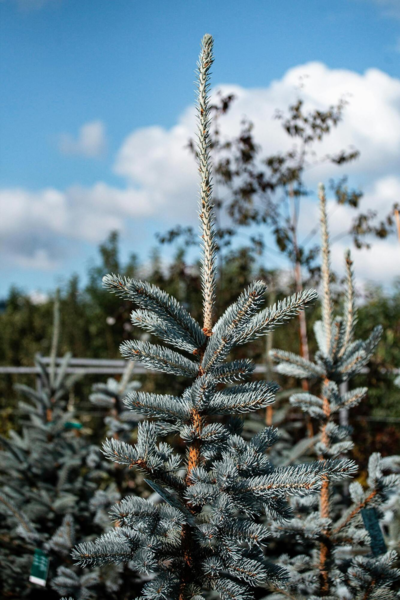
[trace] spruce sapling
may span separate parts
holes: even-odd
[[[265,453],[277,438],[277,431],[268,426],[248,442],[241,437],[242,421],[237,416],[264,408],[273,402],[277,386],[273,382],[257,381],[242,383],[252,375],[254,367],[250,360],[227,360],[232,349],[266,334],[304,309],[317,297],[315,291],[304,291],[261,311],[267,286],[259,280],[251,284],[215,323],[216,278],[216,251],[210,157],[210,136],[209,79],[213,56],[213,41],[211,35],[204,35],[198,67],[198,156],[200,176],[200,215],[202,246],[201,276],[203,303],[203,326],[199,325],[177,301],[160,289],[145,282],[109,275],[104,278],[104,287],[136,304],[132,317],[133,323],[160,338],[167,346],[136,340],[123,343],[120,352],[129,360],[139,360],[149,369],[193,379],[181,397],[132,391],[125,399],[126,407],[149,418],[139,425],[136,446],[112,438],[104,443],[104,453],[108,458],[146,473],[148,485],[164,500],[159,506],[138,497],[127,497],[113,508],[111,515],[119,526],[94,542],[79,544],[72,553],[80,565],[100,565],[110,562],[127,562],[141,573],[151,575],[152,579],[143,586],[141,599],[200,600],[212,589],[224,600],[247,600],[254,597],[252,589],[285,579],[285,571],[266,559],[263,549],[271,531],[257,521],[266,511],[280,521],[291,514],[286,498],[292,494],[304,496],[318,491],[326,477],[339,480],[353,471],[353,463],[347,460],[328,460],[308,465],[274,468]],[[157,440],[171,434],[177,434],[187,447],[183,459],[169,443]]]
[[[319,495],[319,506],[315,507],[315,498],[305,502],[294,499],[292,505],[297,516],[283,528],[271,526],[277,536],[290,539],[295,535],[298,542],[297,550],[300,555],[292,557],[285,555],[277,562],[289,569],[291,579],[288,587],[293,591],[293,598],[336,598],[364,600],[395,598],[400,579],[400,571],[394,567],[397,558],[394,551],[387,551],[379,523],[384,513],[386,503],[393,500],[393,494],[398,496],[400,488],[400,477],[387,471],[396,466],[398,457],[383,458],[377,452],[370,457],[366,491],[358,481],[349,486],[350,499],[326,473]],[[346,392],[342,385],[366,366],[374,352],[381,335],[381,326],[376,326],[367,341],[355,340],[355,326],[357,321],[351,253],[346,252],[347,291],[343,317],[334,317],[331,290],[330,251],[325,192],[321,185],[319,192],[321,215],[322,253],[322,320],[315,323],[315,335],[319,350],[312,362],[289,352],[273,350],[271,355],[278,364],[276,369],[279,373],[321,384],[320,396],[309,393],[294,394],[290,399],[291,403],[319,422],[319,439],[315,445],[315,452],[320,462],[339,458],[351,451],[353,444],[350,438],[351,429],[336,423],[340,410],[353,408],[367,396],[368,388],[357,388]],[[276,598],[284,598],[285,594],[277,593]],[[373,557],[365,555],[372,551]]]
[[[57,297],[54,308],[54,322],[52,348],[49,366],[39,355],[35,360],[38,371],[38,389],[19,384],[17,388],[23,398],[18,404],[21,432],[11,431],[8,437],[0,437],[0,596],[10,598],[32,598],[54,599],[59,594],[74,593],[75,600],[82,600],[97,595],[105,600],[109,599],[120,586],[119,568],[112,565],[105,569],[98,569],[89,574],[79,572],[70,559],[70,552],[75,543],[76,537],[86,539],[99,535],[109,528],[109,523],[100,522],[98,504],[105,491],[97,489],[97,480],[103,473],[88,467],[87,440],[78,427],[82,425],[74,419],[74,414],[68,407],[69,392],[80,374],[68,374],[71,355],[66,354],[58,367],[57,352],[59,336],[59,308]],[[48,561],[48,572],[39,580],[31,571],[35,554],[41,557],[42,564]],[[114,504],[119,498],[119,494],[111,495]]]

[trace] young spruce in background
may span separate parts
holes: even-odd
[[[270,426],[247,442],[241,436],[242,422],[238,415],[263,408],[273,402],[277,385],[262,381],[223,386],[248,379],[254,368],[250,360],[226,361],[231,349],[266,334],[298,313],[316,298],[315,291],[304,291],[260,312],[266,289],[264,283],[258,281],[249,286],[214,325],[216,256],[209,149],[209,76],[213,60],[211,35],[204,35],[198,68],[198,156],[201,179],[200,216],[202,235],[202,283],[204,324],[202,328],[176,300],[158,288],[142,281],[126,280],[112,274],[104,278],[105,287],[123,297],[132,300],[138,308],[132,312],[132,322],[188,355],[188,357],[167,347],[136,340],[122,343],[121,352],[128,360],[139,360],[150,369],[194,379],[181,397],[134,392],[127,395],[125,403],[128,408],[151,419],[139,424],[137,444],[133,446],[120,440],[110,439],[104,445],[104,453],[110,459],[146,472],[148,485],[161,496],[164,502],[156,505],[138,497],[127,497],[111,510],[117,526],[94,542],[79,544],[74,551],[74,557],[81,565],[129,562],[134,569],[153,577],[143,587],[141,599],[201,600],[208,590],[216,590],[221,599],[247,600],[253,597],[252,588],[285,580],[285,570],[270,563],[264,556],[263,548],[271,531],[256,520],[267,512],[278,521],[290,517],[287,495],[303,496],[320,490],[326,479],[339,480],[354,471],[353,462],[344,459],[325,460],[303,465],[274,468],[265,453],[278,436]],[[157,440],[171,434],[178,434],[185,443],[187,450],[183,458],[167,443]]]
[[[301,499],[295,497],[291,502],[295,517],[283,526],[271,524],[273,535],[292,543],[291,554],[282,555],[277,562],[289,570],[290,578],[287,587],[293,600],[324,598],[348,600],[388,600],[400,597],[400,570],[392,567],[398,558],[395,550],[387,551],[379,522],[388,510],[393,511],[393,501],[399,498],[400,476],[389,472],[399,470],[400,456],[381,458],[380,453],[373,453],[369,460],[367,490],[357,481],[350,484],[348,492],[334,484],[329,474],[325,475],[319,496]],[[330,251],[325,191],[320,185],[322,249],[322,321],[317,322],[314,329],[319,350],[316,354],[313,362],[286,351],[272,350],[271,355],[278,364],[276,370],[281,374],[320,383],[321,391],[319,396],[308,393],[293,394],[290,399],[292,405],[298,407],[320,424],[320,434],[313,448],[319,462],[336,458],[352,450],[351,428],[336,423],[339,412],[354,407],[366,397],[368,388],[343,389],[343,385],[367,365],[380,339],[382,327],[376,326],[366,341],[354,339],[357,312],[355,302],[351,253],[346,253],[347,291],[343,317],[334,317],[331,294]],[[271,600],[284,600],[288,593],[278,591]]]
[[[72,593],[76,600],[83,600],[95,596],[108,600],[115,599],[114,593],[121,590],[120,566],[111,565],[82,574],[73,564],[69,554],[78,539],[92,539],[109,529],[109,521],[99,519],[107,496],[114,504],[120,497],[111,483],[106,489],[99,489],[105,474],[100,459],[93,465],[93,455],[88,454],[88,440],[68,403],[70,390],[81,374],[68,375],[71,355],[66,354],[57,369],[57,351],[59,335],[59,307],[57,298],[54,308],[54,329],[50,365],[46,364],[39,355],[34,359],[39,372],[37,390],[22,384],[16,387],[23,397],[18,406],[21,417],[21,432],[12,430],[8,438],[0,436],[0,598],[53,600],[61,594]]]

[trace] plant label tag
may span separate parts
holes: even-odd
[[[39,549],[35,549],[33,561],[29,578],[29,581],[37,585],[44,586],[46,585],[49,563],[49,558],[46,553]]]
[[[365,528],[370,536],[371,542],[371,549],[374,556],[378,556],[385,553],[387,549],[379,522],[378,514],[375,508],[363,508],[361,512]]]
[[[77,422],[68,421],[64,423],[64,428],[68,430],[74,429],[78,430],[82,429],[83,425],[81,423]]]

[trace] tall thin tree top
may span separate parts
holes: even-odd
[[[321,229],[322,247],[321,245],[322,258],[322,262],[321,266],[322,272],[323,294],[322,299],[322,309],[324,330],[326,342],[326,348],[328,352],[331,342],[331,337],[332,305],[330,283],[330,254],[329,235],[327,219],[326,198],[324,185],[320,184],[319,187],[320,213]]]
[[[211,335],[212,331],[215,302],[216,272],[216,251],[214,217],[212,197],[212,182],[210,158],[210,110],[209,105],[210,71],[213,60],[213,37],[207,33],[202,39],[200,55],[198,65],[198,96],[197,100],[198,122],[198,134],[197,151],[201,181],[200,188],[200,199],[199,214],[201,226],[202,250],[201,278],[202,282],[204,331],[207,335]]]

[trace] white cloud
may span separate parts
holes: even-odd
[[[370,250],[364,249],[352,249],[357,278],[364,281],[372,281],[385,284],[400,276],[400,244],[396,235],[383,239],[374,239]],[[400,201],[400,176],[386,176],[374,182],[366,191],[362,206],[364,211],[369,210],[376,211],[378,217],[384,217],[389,213],[393,204]],[[345,211],[338,211],[332,215],[332,235],[338,234],[344,223],[348,223],[352,213],[348,207]],[[333,247],[333,253],[334,267],[343,271],[343,257],[340,264],[339,258],[343,256],[346,246],[343,241]],[[339,268],[342,263],[342,269]]]
[[[58,267],[60,262],[73,246],[73,241],[97,243],[105,238],[110,230],[124,230],[125,219],[130,218],[139,219],[150,215],[149,206],[143,199],[143,193],[130,188],[124,189],[117,189],[100,182],[90,188],[74,186],[63,192],[51,188],[33,192],[22,189],[10,189],[0,190],[0,212],[2,216],[0,223],[1,250],[5,264],[9,262],[24,268],[35,268],[41,270],[48,270]]]
[[[14,253],[13,258],[16,265],[24,269],[44,271],[53,271],[60,265],[60,261],[55,258],[53,254],[53,249],[37,248],[32,250],[32,254],[27,255],[23,252],[19,253]],[[7,245],[5,248],[5,253],[7,253]],[[19,248],[23,251],[25,248]]]
[[[397,170],[400,154],[400,81],[376,69],[370,69],[363,75],[347,70],[332,70],[320,63],[310,63],[289,70],[281,80],[272,82],[268,88],[250,89],[225,85],[218,87],[224,93],[233,92],[237,97],[229,112],[221,121],[221,131],[230,135],[239,133],[241,119],[245,115],[254,122],[254,133],[265,154],[289,148],[293,143],[284,132],[281,123],[274,118],[277,107],[286,107],[297,98],[296,88],[301,76],[308,74],[307,83],[302,93],[307,108],[323,108],[344,96],[348,97],[349,102],[342,122],[319,147],[319,154],[336,153],[340,150],[355,147],[361,149],[361,159],[346,167],[346,172],[359,178],[364,182]],[[180,118],[176,126],[168,130],[158,127],[151,127],[133,132],[124,142],[117,156],[114,169],[116,173],[127,178],[130,184],[145,190],[148,202],[156,210],[164,206],[177,215],[193,214],[196,201],[197,174],[192,158],[184,147],[195,130],[195,111],[190,107]],[[341,168],[330,165],[324,165],[310,170],[309,181],[313,186],[319,181],[342,173]]]
[[[64,191],[49,189],[33,193],[26,190],[3,190],[0,195],[0,211],[4,214],[0,227],[4,239],[7,256],[20,264],[29,257],[36,257],[37,264],[47,255],[59,261],[75,240],[97,243],[112,229],[122,229],[128,220],[138,225],[144,218],[163,220],[166,229],[170,224],[195,222],[198,196],[198,175],[194,159],[185,146],[196,130],[195,109],[189,106],[170,129],[155,126],[133,131],[123,142],[116,156],[113,171],[124,180],[120,189],[100,182],[88,188],[75,186]],[[343,121],[319,148],[321,155],[354,146],[361,150],[361,158],[345,169],[365,190],[364,208],[379,206],[383,213],[400,195],[400,180],[397,176],[400,154],[400,81],[376,69],[371,69],[362,74],[346,70],[331,69],[320,63],[315,62],[290,69],[283,77],[264,88],[250,89],[228,85],[219,86],[223,92],[233,92],[237,98],[228,114],[221,121],[222,133],[239,133],[241,120],[245,115],[255,123],[254,133],[265,154],[285,150],[292,145],[280,122],[273,118],[277,108],[284,108],[296,100],[299,77],[308,74],[306,85],[302,92],[307,108],[320,108],[336,102],[341,96],[348,95],[349,103]],[[382,256],[392,250],[392,240],[374,243],[374,250],[355,259],[363,274],[380,281],[395,274],[395,260],[389,260],[390,265],[382,266]],[[69,140],[71,151],[97,152],[99,146],[87,139],[93,139],[83,127],[77,140]],[[339,167],[325,165],[311,170],[308,183],[316,187],[317,182],[343,173]],[[338,227],[342,233],[344,223],[350,223],[351,212],[340,206],[332,216],[333,237]],[[334,245],[335,267],[342,259],[343,242]],[[317,222],[316,205],[309,203],[308,222]],[[38,250],[49,253],[36,255]]]
[[[305,108],[324,108],[344,96],[349,103],[345,110],[343,122],[319,145],[319,154],[334,153],[344,148],[355,147],[361,150],[361,158],[346,169],[349,173],[376,175],[386,173],[392,168],[397,168],[400,149],[400,81],[376,69],[369,69],[362,75],[346,70],[331,70],[321,63],[314,62],[290,69],[282,79],[274,82],[267,88],[245,90],[239,87],[232,91],[237,94],[238,99],[228,117],[228,126],[232,129],[237,128],[240,117],[245,114],[254,122],[256,138],[267,152],[288,148],[291,144],[279,121],[273,119],[276,107],[285,107],[296,98],[295,90],[301,76],[308,75],[302,94],[305,101]],[[313,180],[317,180],[335,172],[335,167],[323,167],[313,170]],[[223,86],[223,91],[228,91],[229,87]]]
[[[84,124],[80,129],[77,138],[65,133],[60,135],[59,140],[59,149],[63,154],[76,155],[92,158],[97,158],[101,156],[105,153],[107,145],[104,124],[100,121],[95,121]]]
[[[194,130],[195,120],[190,118],[192,109],[188,113],[188,119],[184,116],[177,125],[169,130],[158,127],[151,127],[133,132],[124,142],[117,156],[114,168],[115,173],[124,177],[130,185],[143,190],[143,199],[151,212],[168,221],[179,217],[185,220],[194,218],[197,198],[197,168],[193,157],[186,148],[189,138]],[[191,120],[191,126],[187,126],[187,120]]]
[[[32,303],[36,305],[39,305],[44,304],[49,301],[49,295],[39,290],[34,290],[29,293],[29,297]]]
[[[351,246],[350,236],[342,237],[350,225],[355,215],[355,210],[347,206],[338,205],[334,199],[330,198],[328,192],[328,199],[327,206],[330,236],[332,243],[331,254],[332,268],[339,273],[344,273],[344,253],[350,247],[353,258],[357,280],[365,282],[370,281],[382,284],[387,284],[400,275],[400,245],[396,236],[392,236],[385,239],[374,239],[370,249],[357,249]],[[376,211],[378,217],[386,217],[394,203],[400,200],[400,177],[388,176],[377,180],[365,190],[362,207],[364,212],[369,210]],[[318,204],[310,199],[304,199],[299,225],[301,238],[307,236],[319,219],[319,209]],[[317,241],[319,237],[315,237],[313,241]]]

